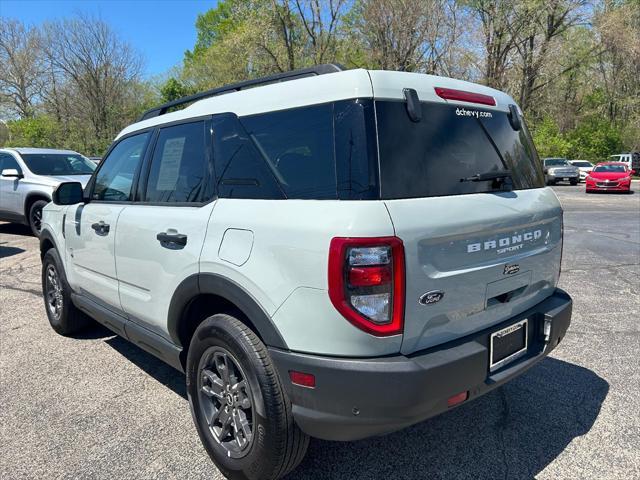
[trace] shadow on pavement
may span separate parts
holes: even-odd
[[[15,235],[28,236],[33,237],[33,234],[29,226],[13,223],[0,223],[0,233]]]
[[[187,399],[185,380],[185,375],[128,341],[119,336],[115,336],[105,341],[108,345],[132,362],[141,369],[177,394]]]
[[[553,358],[547,358],[526,373],[499,389],[447,413],[395,433],[356,442],[347,443],[312,440],[307,455],[300,466],[288,476],[286,480],[325,479],[339,480],[368,479],[531,479],[553,461],[573,439],[588,432],[598,416],[609,389],[608,383],[588,369]],[[158,381],[186,399],[185,376],[121,337],[115,336],[105,342]]]
[[[18,254],[23,253],[25,250],[21,248],[16,247],[6,246],[0,245],[0,258],[5,258]]]
[[[588,432],[594,423],[609,389],[608,383],[588,369],[548,357],[522,376],[485,396],[442,415],[396,433],[349,444],[312,440],[308,453],[300,466],[287,479],[433,479],[532,479],[559,455],[573,439]]]

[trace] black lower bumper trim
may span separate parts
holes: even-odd
[[[388,357],[359,359],[326,357],[269,349],[292,403],[294,417],[302,430],[312,436],[328,440],[354,440],[391,432],[424,420],[447,410],[447,398],[468,390],[470,399],[476,398],[522,373],[551,352],[566,333],[571,320],[572,300],[566,292],[558,289],[549,297],[531,309],[487,330],[408,356],[401,355]],[[491,333],[527,317],[530,340],[526,355],[490,374],[488,341]],[[316,387],[312,389],[290,384],[289,370],[311,373],[316,376]],[[544,320],[551,321],[551,329],[547,342],[544,336]]]

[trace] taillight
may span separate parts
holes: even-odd
[[[379,238],[333,238],[330,245],[328,277],[329,295],[333,305],[344,317],[357,327],[376,336],[394,335],[402,332],[404,312],[404,284],[405,280],[404,251],[402,241],[396,237],[381,237]]]
[[[494,97],[488,95],[441,87],[434,87],[437,95],[443,99],[463,101],[473,103],[495,106],[496,104]]]

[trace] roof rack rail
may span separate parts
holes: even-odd
[[[177,99],[163,104],[148,110],[142,114],[138,121],[141,121],[165,114],[171,108],[189,103],[206,98],[233,92],[257,86],[288,81],[301,78],[345,71],[345,67],[339,64],[322,64],[315,66],[271,75],[255,79],[240,82],[220,87]]]

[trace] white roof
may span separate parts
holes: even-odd
[[[181,110],[134,123],[123,130],[118,137],[146,128],[175,121],[219,113],[232,112],[239,116],[243,116],[310,105],[357,98],[394,99],[403,100],[403,88],[412,88],[416,90],[421,101],[459,104],[475,108],[508,111],[508,104],[515,104],[512,98],[503,92],[474,83],[444,77],[414,73],[386,71],[373,71],[362,69],[355,69],[303,78],[246,89],[200,100]],[[436,95],[433,87],[442,87],[463,90],[493,96],[497,102],[495,107],[465,102],[445,100]]]
[[[69,150],[59,149],[37,148],[16,147],[9,147],[2,150],[9,150],[17,152],[20,154],[78,154],[78,152],[73,151]]]

